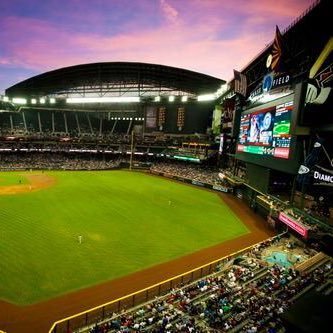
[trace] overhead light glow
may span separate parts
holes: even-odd
[[[31,100],[31,104],[37,104],[37,99],[36,98],[32,98]]]
[[[213,94],[208,94],[204,95],[199,95],[197,98],[198,101],[211,101],[215,100],[215,95]]]
[[[55,98],[50,98],[50,104],[55,104],[56,102]]]
[[[220,97],[221,96],[229,89],[228,84],[223,84],[216,92],[215,94],[216,98]]]
[[[9,97],[8,96],[4,96],[3,99],[4,102],[8,102],[9,101]]]
[[[41,103],[39,104],[45,104],[46,101],[45,98],[40,98],[39,102]]]
[[[87,103],[136,103],[140,102],[140,97],[128,97],[125,96],[121,97],[85,97],[81,98],[79,97],[67,98],[66,101],[68,104]]]
[[[187,102],[188,100],[188,96],[182,96],[181,101],[183,102]]]
[[[175,96],[174,97],[173,95],[169,96],[169,100],[168,98],[169,102],[174,102],[175,100]]]
[[[26,104],[27,102],[28,101],[24,98],[13,98],[12,101],[14,104],[19,104],[23,105],[21,104]]]
[[[159,96],[155,96],[154,101],[156,102],[160,102],[161,101],[161,97]]]

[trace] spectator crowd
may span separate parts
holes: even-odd
[[[160,172],[166,174],[179,177],[190,179],[190,180],[217,186],[227,186],[227,183],[223,180],[219,178],[219,170],[216,168],[198,165],[187,164],[179,162],[180,163],[174,162],[157,162],[152,166],[151,170],[156,172]]]

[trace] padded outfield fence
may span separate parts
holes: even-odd
[[[238,251],[182,274],[130,294],[99,306],[60,320],[54,323],[48,333],[57,333],[80,332],[80,328],[84,332],[88,332],[89,330],[85,328],[96,323],[100,323],[110,318],[113,313],[120,313],[136,306],[138,306],[155,298],[166,294],[174,288],[178,287],[184,284],[189,283],[216,272],[218,267],[226,265],[231,260],[247,252],[255,246],[262,243],[281,237],[286,233],[283,233]]]

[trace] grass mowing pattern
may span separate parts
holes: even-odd
[[[248,231],[238,218],[221,200],[216,194],[190,186],[143,174],[124,171],[76,172],[46,172],[57,179],[57,184],[53,187],[35,192],[9,196],[0,196],[0,298],[16,304],[29,304],[128,274],[240,236]],[[7,173],[0,173],[1,180],[11,175]],[[77,235],[83,235],[83,243],[79,244]]]

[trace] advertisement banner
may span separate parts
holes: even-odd
[[[215,185],[214,185],[211,187],[215,190],[216,190],[227,193],[228,192],[228,188],[226,187]]]
[[[205,186],[205,184],[201,182],[194,180],[192,180],[192,184],[200,186]]]
[[[294,230],[305,238],[307,238],[308,234],[308,229],[310,229],[301,223],[302,222],[297,221],[293,218],[283,212],[280,212],[279,215],[279,220],[285,224],[289,227]]]

